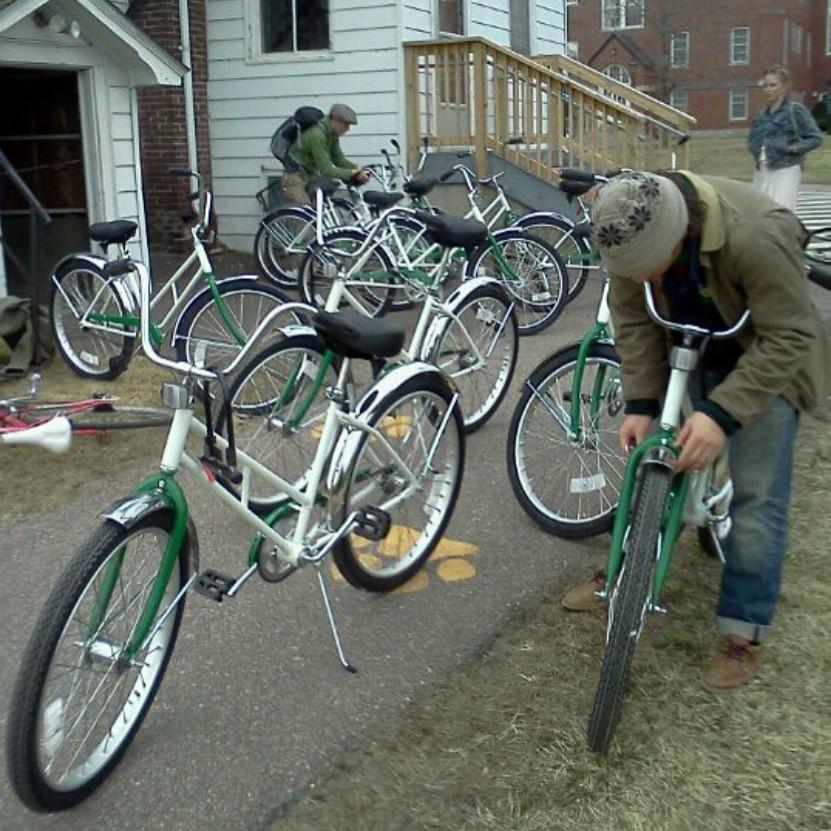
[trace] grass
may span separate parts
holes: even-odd
[[[753,167],[752,158],[746,147],[746,135],[713,134],[707,133],[699,134],[693,133],[689,143],[689,169],[702,174],[724,176],[750,181],[753,175]],[[826,139],[821,146],[807,155],[802,180],[803,184],[831,185],[831,140]]]
[[[719,575],[718,563],[706,558],[688,536],[682,542],[666,594],[667,618],[650,617],[636,657],[634,680],[613,748],[607,759],[595,757],[586,750],[584,732],[597,681],[603,633],[601,616],[568,614],[559,607],[560,585],[514,621],[481,657],[472,658],[418,698],[392,727],[367,738],[364,746],[343,759],[273,826],[274,831],[478,829],[497,831],[580,831],[587,829],[785,830],[826,831],[831,828],[831,703],[827,685],[827,631],[831,622],[831,586],[823,577],[831,533],[829,512],[831,427],[806,420],[796,465],[792,539],[774,640],[767,646],[759,674],[746,688],[717,695],[702,688],[697,675],[715,640],[712,617]]]
[[[14,522],[37,514],[65,501],[70,497],[78,498],[100,486],[100,478],[108,472],[141,466],[134,479],[139,480],[160,452],[166,428],[147,428],[139,430],[116,431],[95,436],[79,436],[74,438],[71,452],[56,456],[36,447],[3,448],[4,458],[0,470],[0,531]],[[122,404],[160,406],[159,393],[162,380],[170,380],[170,374],[150,364],[144,357],[139,355],[134,357],[127,372],[114,381],[103,382],[78,378],[57,355],[49,365],[40,368],[43,380],[38,400],[45,402],[77,399],[99,392],[118,397]],[[0,399],[26,393],[26,384],[11,381],[0,386]],[[28,485],[25,489],[19,487],[21,471],[30,471]]]

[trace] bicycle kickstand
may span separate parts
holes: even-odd
[[[319,585],[327,615],[335,643],[339,659],[344,668],[351,673],[358,673],[357,668],[349,662],[344,653],[341,641],[323,576],[321,569],[322,561],[318,561],[314,563]]]

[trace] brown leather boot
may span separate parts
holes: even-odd
[[[592,579],[569,590],[563,597],[561,603],[566,610],[579,612],[603,610],[605,603],[596,593],[605,588],[606,578],[605,571],[600,570],[595,572]]]
[[[726,635],[723,640],[720,652],[702,671],[702,680],[705,686],[713,690],[724,690],[733,689],[742,685],[751,679],[756,672],[761,652],[761,645],[751,643],[745,639],[732,635]]]

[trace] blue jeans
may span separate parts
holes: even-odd
[[[752,641],[762,641],[768,636],[779,596],[783,563],[786,551],[794,449],[799,417],[797,410],[782,397],[773,397],[765,409],[729,439],[729,465],[734,491],[731,507],[732,529],[722,544],[726,562],[722,573],[721,590],[717,607],[717,623],[720,633],[739,636]],[[691,396],[696,399],[695,388],[700,380],[694,377],[691,386]],[[707,376],[707,383],[715,380]]]

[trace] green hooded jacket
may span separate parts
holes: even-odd
[[[332,131],[328,118],[324,118],[320,123],[308,128],[300,134],[289,150],[289,154],[300,166],[307,179],[311,181],[321,178],[337,179],[348,181],[357,165],[346,158],[341,150],[338,136]]]

